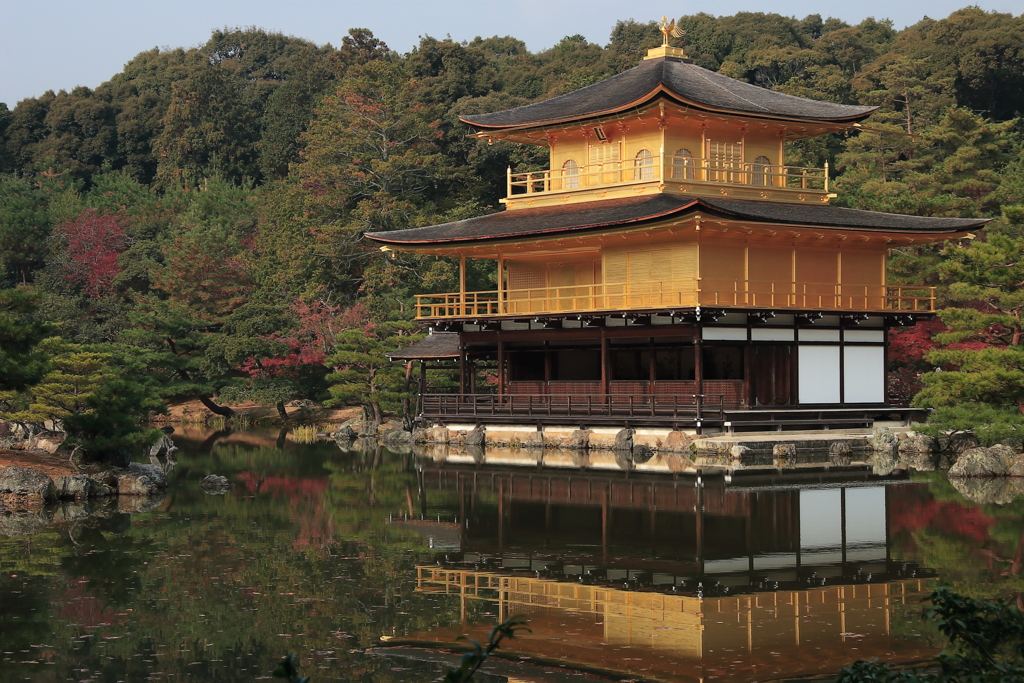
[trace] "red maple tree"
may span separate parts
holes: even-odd
[[[121,271],[117,258],[131,244],[125,228],[131,224],[122,214],[109,214],[90,209],[86,209],[73,218],[56,225],[55,233],[64,240],[63,259],[61,274],[68,283],[80,287],[83,293],[94,298],[109,292],[116,277]]]

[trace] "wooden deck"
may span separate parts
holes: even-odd
[[[730,431],[763,431],[808,428],[815,429],[871,427],[876,420],[901,420],[905,423],[926,413],[920,409],[875,405],[839,407],[829,406],[785,406],[748,408],[735,401],[735,397],[723,394],[662,395],[581,393],[575,394],[434,394],[422,394],[420,420],[430,422],[449,422],[464,421],[476,423],[512,424],[656,426],[682,428],[720,427]]]

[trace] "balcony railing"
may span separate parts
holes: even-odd
[[[634,310],[650,310],[704,306],[803,310],[931,312],[935,310],[935,288],[926,286],[861,285],[805,282],[771,282],[697,278],[670,282],[660,281],[563,286],[495,291],[417,295],[417,318],[422,319],[442,319],[517,316],[544,314],[612,312]]]
[[[659,421],[680,421],[723,420],[726,404],[722,395],[702,394],[680,395],[594,395],[508,394],[500,396],[493,394],[428,394],[421,397],[422,414],[426,417],[437,419],[493,417],[535,419],[539,418],[584,419],[598,421],[602,419],[645,419]]]
[[[683,183],[740,185],[769,189],[774,188],[828,193],[830,181],[828,165],[824,169],[743,162],[727,162],[690,157],[653,155],[645,158],[624,160],[591,165],[522,173],[507,172],[507,197],[577,190],[655,181],[672,181]]]

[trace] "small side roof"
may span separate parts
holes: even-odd
[[[432,331],[428,336],[403,349],[385,354],[390,360],[436,360],[458,358],[460,354],[459,343],[459,335],[456,333]]]
[[[825,229],[843,229],[925,235],[957,234],[984,226],[991,219],[935,218],[876,212],[825,205],[683,197],[666,194],[659,194],[648,197],[636,197],[506,211],[443,224],[387,232],[367,233],[366,237],[379,243],[397,247],[431,246],[445,244],[472,244],[504,239],[547,235],[631,226],[699,212],[704,215],[774,224],[799,225]]]
[[[798,97],[763,88],[719,74],[678,58],[664,57],[644,60],[636,67],[581,89],[540,102],[504,111],[460,117],[462,121],[481,131],[563,123],[612,113],[640,106],[662,93],[682,104],[717,112],[731,112],[780,119],[824,122],[853,123],[867,118],[877,107],[839,104]]]

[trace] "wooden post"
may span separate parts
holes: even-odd
[[[497,373],[498,377],[497,392],[499,397],[503,396],[505,392],[505,368],[504,343],[499,334],[497,345]]]
[[[422,410],[422,397],[425,392],[426,388],[426,360],[421,360],[420,363],[419,390],[421,405]]]
[[[498,301],[496,314],[503,314],[507,312],[504,305],[505,290],[504,263],[504,258],[503,254],[499,253],[497,261],[497,299]]]
[[[544,363],[544,377],[545,387],[548,388],[552,379],[552,370],[551,353],[549,341],[545,340],[543,345]]]
[[[695,402],[696,418],[698,422],[701,420],[702,406],[703,382],[702,343],[702,326],[698,323],[695,327],[695,333],[694,350],[695,356],[694,360],[695,372]],[[698,426],[698,433],[702,432]]]
[[[610,378],[608,341],[606,331],[603,327],[601,330],[601,373],[602,393],[605,398],[610,393],[609,386]],[[602,398],[603,403],[606,399]]]
[[[459,350],[459,359],[460,389],[460,396],[465,396],[466,392],[466,355],[465,346],[460,343]]]
[[[466,310],[466,259],[464,254],[460,254],[460,316],[464,316],[467,315]]]

